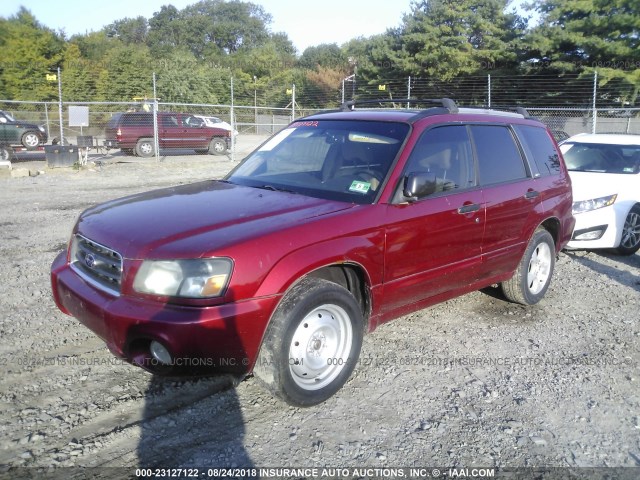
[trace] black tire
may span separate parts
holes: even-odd
[[[360,354],[364,329],[362,312],[353,295],[338,284],[323,279],[307,278],[301,281],[287,293],[274,313],[266,333],[253,373],[271,392],[291,405],[305,407],[319,404],[333,395],[345,384],[352,372]]]
[[[525,305],[532,305],[538,303],[544,296],[550,283],[554,270],[556,253],[554,240],[547,230],[540,228],[533,235],[513,276],[510,280],[501,283],[502,290],[506,298],[513,302]]]
[[[214,137],[211,141],[209,145],[209,149],[208,150],[210,154],[217,155],[226,155],[227,151],[227,144],[225,139],[220,137]]]
[[[7,146],[1,145],[0,146],[0,160],[5,161],[10,161],[12,157],[13,152],[11,148]]]
[[[616,254],[628,256],[628,255],[632,255],[640,249],[640,205],[634,205],[629,212],[625,220],[620,245],[613,250]]]
[[[27,131],[22,135],[21,140],[22,145],[28,149],[34,149],[40,146],[41,142],[39,135],[33,131]]]
[[[136,154],[141,157],[151,157],[155,155],[154,139],[150,138],[143,138],[138,140],[135,149]]]

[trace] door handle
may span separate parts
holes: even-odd
[[[479,210],[481,205],[477,204],[467,204],[460,207],[458,209],[458,213],[461,214],[466,214],[475,212]]]
[[[533,199],[539,196],[540,194],[540,192],[533,190],[529,190],[524,196],[525,199]]]

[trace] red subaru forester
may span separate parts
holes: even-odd
[[[451,99],[423,100],[430,108],[401,110],[357,109],[353,106],[296,120],[257,149],[224,178],[144,193],[101,204],[83,212],[75,226],[68,251],[60,254],[52,265],[52,290],[60,310],[77,318],[102,338],[116,355],[156,373],[231,373],[243,376],[252,373],[273,392],[293,405],[307,406],[325,401],[347,381],[359,356],[363,335],[387,320],[499,282],[508,300],[531,305],[543,298],[552,277],[556,255],[569,241],[573,227],[571,186],[561,154],[546,127],[520,108],[519,113],[459,108]]]

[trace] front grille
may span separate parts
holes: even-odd
[[[76,235],[74,239],[71,255],[71,266],[85,279],[99,287],[112,293],[119,294],[121,289],[122,267],[122,258],[120,254],[102,245],[92,241],[81,235]]]

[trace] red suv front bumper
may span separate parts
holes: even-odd
[[[117,356],[152,371],[175,374],[220,373],[247,374],[252,370],[268,320],[278,301],[278,297],[261,298],[210,307],[194,307],[160,303],[124,295],[114,296],[90,285],[69,268],[64,251],[53,262],[51,272],[52,288],[56,304],[61,311],[73,316],[103,339],[111,351]],[[150,353],[149,346],[153,340],[161,343],[171,353],[172,361],[169,365],[160,364]]]

